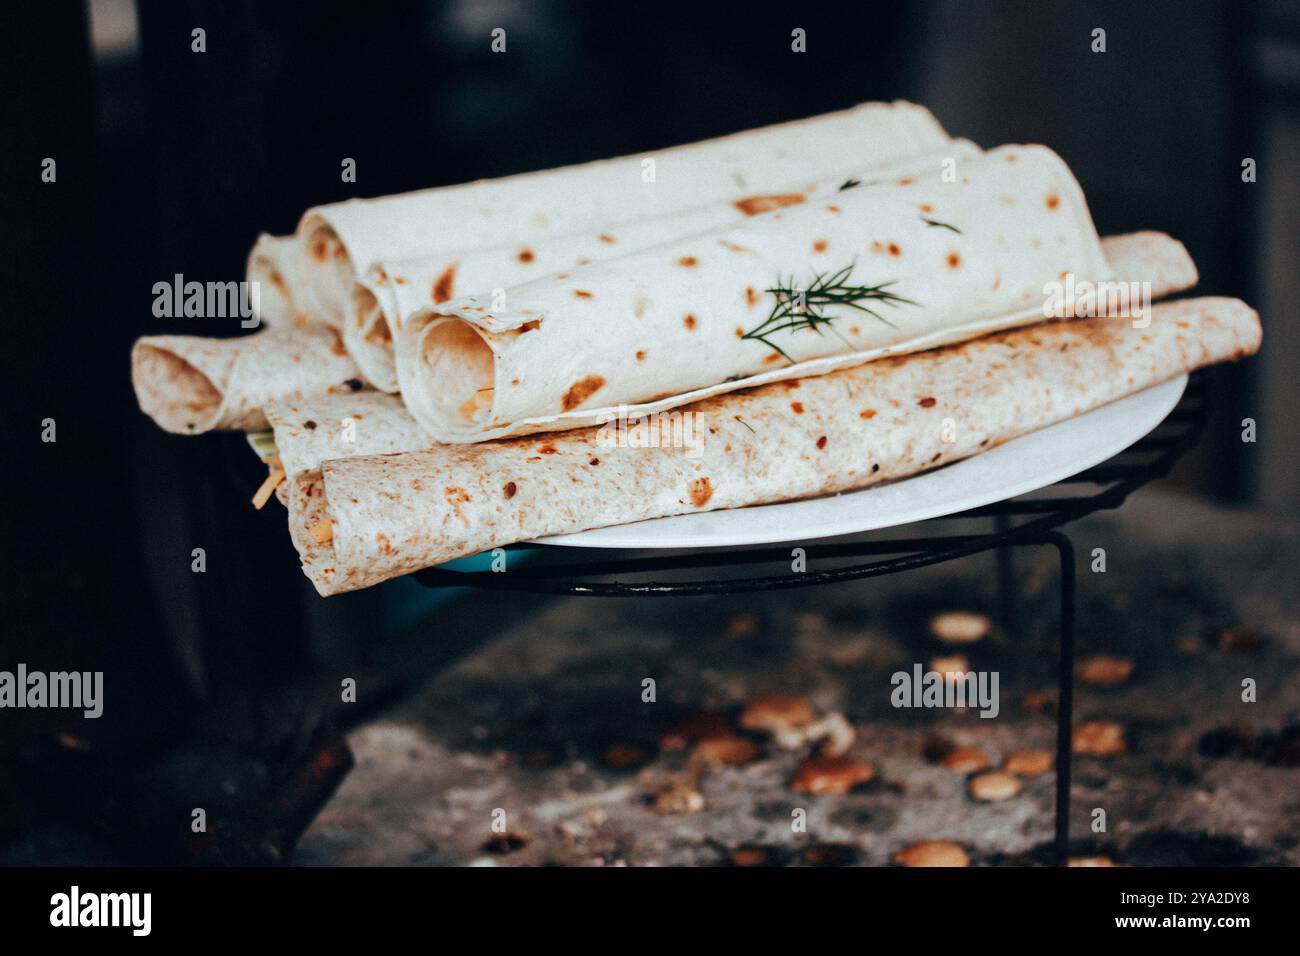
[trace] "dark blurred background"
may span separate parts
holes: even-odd
[[[381,667],[386,634],[420,634],[429,667],[468,638],[441,625],[446,604],[407,582],[320,602],[300,573],[277,505],[255,513],[246,505],[260,470],[235,435],[188,441],[165,435],[137,410],[127,375],[130,342],[145,333],[229,334],[199,320],[156,320],[150,313],[155,281],[241,278],[246,254],[258,231],[289,232],[306,206],[658,148],[879,99],[907,98],[929,106],[949,131],[987,145],[1041,141],[1058,151],[1079,175],[1102,235],[1152,227],[1184,240],[1202,271],[1201,293],[1243,296],[1263,313],[1267,340],[1261,357],[1219,372],[1219,421],[1170,481],[1227,505],[1300,513],[1296,407],[1300,407],[1300,332],[1289,315],[1300,294],[1300,1],[1162,0],[1115,2],[914,0],[888,3],[748,5],[500,0],[277,3],[248,0],[6,0],[0,36],[4,89],[3,249],[10,458],[19,479],[4,504],[4,633],[0,667],[105,670],[114,695],[105,718],[60,744],[72,778],[117,757],[163,753],[223,701],[276,697],[347,668]],[[19,734],[8,713],[0,730],[0,759],[44,760],[50,723]],[[36,812],[0,791],[0,844]],[[519,609],[507,598],[484,610],[483,625]],[[1258,444],[1238,440],[1242,417],[1258,421]],[[790,53],[791,28],[807,30],[807,54]],[[56,419],[58,443],[39,443],[42,419]],[[57,159],[57,184],[40,182],[42,158]],[[206,548],[207,573],[191,573],[191,548]],[[489,51],[494,27],[507,29],[507,54]],[[356,158],[358,182],[340,182],[342,158]],[[1243,158],[1257,160],[1258,182],[1242,182]],[[191,52],[193,28],[206,30],[206,53]],[[1090,51],[1096,27],[1106,29],[1106,53]]]

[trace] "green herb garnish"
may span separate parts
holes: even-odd
[[[770,314],[760,325],[744,334],[741,338],[759,340],[790,361],[795,361],[769,338],[776,332],[809,329],[820,334],[823,326],[838,335],[830,324],[835,318],[820,311],[827,306],[845,306],[865,313],[892,328],[897,327],[864,302],[874,301],[886,305],[919,304],[888,290],[893,281],[871,286],[850,284],[848,280],[856,264],[852,263],[837,272],[817,274],[806,289],[796,287],[792,276],[789,282],[764,291],[775,295],[776,301]]]
[[[960,235],[961,231],[953,225],[921,216],[922,221],[931,227],[938,227],[947,229],[955,233]]]

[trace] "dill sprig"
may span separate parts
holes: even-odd
[[[806,329],[822,334],[823,326],[849,345],[831,324],[837,317],[825,314],[823,310],[829,306],[843,306],[863,312],[892,328],[897,327],[865,302],[873,302],[882,305],[919,304],[888,290],[894,281],[871,285],[854,285],[848,281],[856,262],[834,272],[818,273],[806,288],[795,286],[793,274],[787,283],[778,279],[778,286],[764,290],[776,299],[770,314],[760,325],[744,334],[742,338],[760,341],[790,361],[795,361],[770,338],[778,332]]]
[[[960,235],[961,231],[956,227],[950,224],[921,216],[921,219],[927,226],[944,228]]]

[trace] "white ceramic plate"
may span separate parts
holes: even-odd
[[[1034,491],[1076,474],[1115,456],[1159,425],[1179,401],[1187,381],[1185,375],[937,470],[864,490],[799,501],[675,516],[538,539],[538,543],[569,547],[624,549],[669,549],[748,545],[817,539],[891,527],[960,512]]]

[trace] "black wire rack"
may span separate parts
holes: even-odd
[[[989,532],[843,541],[803,545],[808,570],[791,572],[789,547],[711,549],[594,561],[532,561],[507,573],[430,568],[411,576],[430,588],[461,587],[587,597],[688,597],[801,588],[876,577],[934,565],[992,550],[997,550],[999,603],[1005,624],[1014,617],[1016,593],[1011,566],[1012,548],[1042,546],[1056,548],[1060,563],[1060,649],[1058,671],[1055,825],[1055,851],[1058,865],[1068,861],[1076,582],[1073,544],[1060,528],[1089,514],[1120,507],[1135,490],[1165,475],[1200,438],[1213,403],[1209,377],[1194,372],[1176,408],[1153,431],[1113,458],[1035,493],[920,522],[914,526],[968,519],[993,519]],[[713,576],[718,569],[742,570],[761,565],[785,565],[783,574]],[[511,547],[512,551],[542,551],[553,558],[555,547],[523,544]],[[681,579],[642,579],[643,574],[683,574]]]

